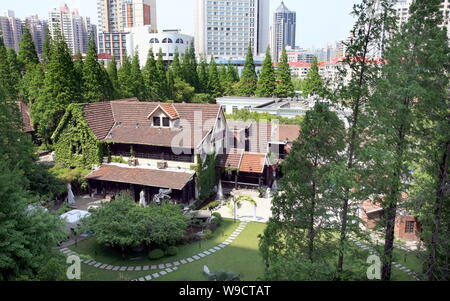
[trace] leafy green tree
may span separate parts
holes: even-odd
[[[275,77],[275,72],[272,63],[272,58],[270,52],[270,48],[267,48],[265,60],[264,60],[256,92],[256,95],[260,97],[270,97],[274,95],[276,86]]]
[[[49,62],[51,55],[51,48],[52,40],[48,26],[46,26],[44,30],[44,36],[42,54],[42,60],[44,64],[47,64]]]
[[[156,64],[156,79],[154,83],[156,89],[155,90],[157,98],[159,101],[163,101],[167,99],[167,87],[166,70],[163,58],[162,49],[159,50],[157,61]]]
[[[183,60],[183,64],[184,80],[198,92],[200,91],[200,87],[199,82],[197,70],[198,69],[196,56],[195,51],[194,44],[192,41],[188,50],[187,48],[186,54]]]
[[[397,209],[404,207],[402,194],[408,191],[407,181],[410,177],[411,161],[419,162],[431,168],[431,177],[434,182],[434,187],[429,187],[435,194],[422,204],[424,221],[424,240],[427,244],[428,264],[427,277],[431,280],[448,280],[448,266],[443,259],[449,256],[448,242],[445,238],[449,231],[442,227],[442,219],[445,215],[445,200],[450,200],[444,186],[448,183],[449,131],[449,114],[448,79],[450,51],[446,31],[439,28],[443,20],[439,9],[440,1],[425,1],[416,1],[411,5],[409,21],[393,37],[387,44],[384,58],[387,63],[382,67],[382,76],[376,86],[377,90],[368,106],[370,115],[373,119],[371,130],[375,139],[370,144],[373,148],[375,166],[373,176],[377,192],[384,196],[378,202],[383,206],[385,214],[384,220],[385,238],[382,279],[386,281],[390,280],[392,267]],[[420,153],[424,158],[416,158],[417,146],[421,141],[424,147]],[[423,171],[428,168],[418,167]],[[375,151],[383,148],[383,152]]]
[[[80,89],[84,88],[83,87],[83,72],[84,66],[83,57],[81,53],[79,52],[75,55],[74,62],[74,67],[77,78],[77,80],[79,80],[80,85]]]
[[[198,69],[199,89],[200,93],[210,93],[209,78],[208,68],[208,64],[205,57],[203,56],[202,55]]]
[[[358,219],[358,207],[355,202],[349,203],[353,199],[362,201],[367,200],[370,195],[366,194],[363,183],[359,181],[362,177],[366,178],[368,172],[364,165],[370,160],[370,155],[365,154],[363,137],[364,121],[368,112],[364,108],[371,94],[371,89],[379,76],[380,66],[370,62],[371,49],[375,49],[383,42],[383,27],[388,33],[392,26],[394,17],[391,7],[391,0],[365,0],[354,6],[353,15],[357,18],[351,32],[352,38],[347,45],[346,56],[343,62],[345,67],[340,70],[342,82],[339,86],[337,93],[337,97],[340,104],[352,110],[352,114],[348,117],[349,127],[346,138],[347,144],[346,154],[347,160],[346,168],[340,171],[342,184],[339,188],[342,192],[341,221],[340,239],[338,263],[338,275],[343,276],[344,270],[344,257],[349,234],[359,234]],[[378,3],[380,4],[383,12],[382,14],[373,14]],[[351,71],[349,83],[343,82],[347,75]]]
[[[183,71],[180,60],[180,55],[178,49],[179,48],[176,48],[174,53],[174,57],[173,61],[171,65],[174,77],[174,78],[183,79],[184,79]]]
[[[118,99],[121,97],[119,80],[118,77],[117,63],[114,56],[113,57],[113,58],[109,64],[108,63],[107,71],[109,79],[110,79],[113,91],[113,97],[114,99]]]
[[[46,145],[50,144],[50,138],[57,126],[67,107],[70,103],[79,102],[81,98],[81,93],[77,79],[72,58],[63,37],[59,34],[53,43],[52,51],[52,55],[46,69],[44,85],[38,99],[31,105],[31,112],[34,123],[38,125],[38,134]]]
[[[306,78],[303,82],[302,84],[303,96],[305,97],[309,97],[307,96],[315,94],[323,96],[324,87],[324,83],[319,73],[319,70],[318,61],[316,57],[314,57],[311,67],[308,73]]]
[[[294,94],[294,88],[291,77],[290,68],[288,61],[287,53],[284,47],[282,53],[280,60],[277,71],[277,85],[275,91],[276,96],[281,98],[292,97]]]
[[[21,64],[18,60],[16,53],[13,49],[8,49],[7,51],[7,55],[10,68],[10,76],[12,85],[11,90],[13,94],[12,94],[15,99],[19,99],[18,98],[22,76]]]
[[[345,126],[335,113],[330,111],[328,105],[319,103],[315,106],[314,110],[307,112],[301,128],[300,138],[294,142],[292,150],[282,166],[283,176],[279,183],[281,192],[274,197],[272,209],[273,216],[261,242],[261,249],[270,272],[272,260],[277,264],[285,256],[289,254],[288,258],[295,254],[299,261],[308,261],[311,269],[315,269],[324,276],[330,280],[336,275],[333,268],[334,252],[337,242],[335,238],[335,232],[340,226],[332,220],[338,218],[332,213],[339,203],[339,195],[335,194],[336,180],[334,170],[340,170],[345,161],[341,154],[345,148]],[[306,268],[303,275],[287,275],[288,280],[307,280],[310,272]],[[275,265],[276,270],[281,267]],[[289,278],[294,276],[299,278]],[[319,279],[323,279],[322,275]]]
[[[4,45],[2,37],[0,35],[0,89],[2,89],[2,93],[4,98],[8,100],[16,100],[15,97],[16,95],[13,80],[11,76],[11,71],[6,47]]]
[[[175,101],[180,103],[183,102],[187,102],[187,103],[191,102],[193,98],[195,95],[195,88],[194,88],[184,81],[179,79],[175,79],[173,88],[174,87],[173,91],[174,93],[173,97]]]
[[[171,66],[166,74],[167,79],[167,99],[169,100],[173,100],[174,98],[175,81],[173,71]]]
[[[245,63],[240,81],[237,87],[237,93],[242,96],[254,96],[257,86],[258,77],[257,77],[253,55],[253,51],[251,45],[249,45]]]
[[[37,279],[40,281],[63,281],[67,280],[66,271],[66,270],[63,264],[62,265],[63,260],[56,258],[51,258],[45,265],[40,268],[37,275]]]
[[[26,134],[21,132],[21,121],[15,104],[7,103],[4,98],[0,100],[0,156],[0,203],[0,267],[0,280],[14,280],[24,276],[32,280],[38,271],[48,260],[56,255],[54,248],[59,241],[63,240],[65,235],[62,231],[62,222],[59,217],[46,212],[38,206],[28,207],[28,204],[34,193],[28,189],[30,181],[28,174],[31,166],[35,164],[35,155],[31,140]]]
[[[149,100],[157,100],[156,81],[157,83],[158,77],[156,65],[156,62],[152,48],[150,48],[146,63],[143,70],[143,74],[145,85],[147,92]]]
[[[211,60],[209,65],[208,76],[208,89],[211,95],[215,97],[219,97],[223,95],[223,88],[220,79],[218,70],[214,57],[211,57]]]
[[[139,100],[143,100],[147,99],[145,87],[144,80],[140,66],[138,54],[136,53],[133,58],[132,62],[131,71],[131,79],[133,83],[133,93]]]
[[[99,102],[111,99],[111,91],[104,73],[104,67],[98,62],[98,58],[96,45],[94,37],[92,32],[89,39],[87,56],[85,61],[83,64],[83,97],[85,101],[92,102]]]
[[[24,27],[23,34],[20,40],[19,47],[19,51],[18,56],[19,60],[26,69],[30,65],[34,65],[39,63],[39,59],[37,54],[35,45],[33,41],[32,36],[30,32],[28,26],[28,25],[27,21]]]
[[[130,58],[126,57],[123,62],[118,72],[118,78],[122,97],[128,98],[136,96],[134,95],[133,84],[131,74],[131,65]]]
[[[44,84],[45,75],[42,64],[36,64],[34,67],[30,66],[26,71],[21,82],[20,87],[20,97],[25,100],[29,101],[31,103],[35,102],[38,99]]]
[[[97,241],[102,244],[109,243],[114,247],[119,248],[124,251],[131,247],[170,244],[174,244],[182,238],[186,230],[188,222],[188,218],[183,215],[179,206],[172,204],[157,205],[151,204],[146,207],[141,207],[133,201],[130,195],[123,193],[116,198],[116,199],[93,212],[91,216],[83,221],[83,229],[88,230],[95,231]]]

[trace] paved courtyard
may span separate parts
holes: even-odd
[[[256,214],[256,220],[254,217],[254,206],[247,202],[243,202],[242,206],[237,211],[237,216],[239,220],[250,221],[263,222],[267,222],[272,215],[271,209],[272,205],[272,198],[260,198],[258,192],[253,190],[235,190],[235,196],[249,196],[253,198],[257,203]],[[227,206],[225,205],[214,212],[219,212],[223,217],[228,218],[234,218],[234,212]]]
[[[86,195],[84,196],[76,196],[74,208],[80,210],[89,210],[87,209],[91,206],[100,206],[104,203],[109,202],[110,200],[94,198],[89,197],[91,196]]]

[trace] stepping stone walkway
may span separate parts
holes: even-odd
[[[417,281],[421,281],[421,280],[416,273],[407,268],[400,264],[396,262],[392,262],[392,265],[404,272]],[[362,243],[355,239],[351,238],[349,239],[354,242],[356,245],[365,250],[369,251],[371,255],[379,254],[378,253],[378,252],[372,248]]]
[[[92,260],[82,260],[83,263],[87,264],[96,268],[107,270],[120,271],[137,271],[158,270],[162,270],[147,276],[141,277],[131,281],[149,281],[177,270],[179,266],[204,258],[224,248],[232,243],[240,234],[245,228],[248,222],[246,221],[242,221],[236,230],[222,243],[208,250],[199,253],[191,257],[183,259],[170,263],[148,266],[114,266],[106,264]],[[79,255],[66,247],[60,249],[59,248],[60,252],[68,256],[71,255]]]
[[[131,281],[148,281],[167,274],[177,270],[179,265],[184,264],[195,261],[195,260],[199,260],[216,252],[220,250],[226,246],[225,244],[221,244],[217,246],[193,256],[190,258],[183,259],[179,261],[172,263],[175,267],[169,268],[169,267],[162,271],[153,274],[147,279],[148,276],[133,280]],[[228,245],[235,240],[239,234],[240,234],[247,224],[247,222],[241,222],[239,228],[227,239]]]

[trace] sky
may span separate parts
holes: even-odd
[[[352,7],[359,0],[284,0],[285,4],[289,9],[297,12],[297,46],[304,48],[310,48],[314,47],[319,48],[323,47],[328,43],[332,43],[338,40],[346,39],[354,21],[351,15]],[[81,15],[87,16],[91,17],[91,22],[97,25],[97,0],[7,0],[0,0],[0,12],[6,9],[14,10],[17,17],[22,18],[30,15],[38,14],[41,19],[47,18],[49,10],[62,4],[66,3],[72,8],[78,8]],[[157,0],[157,7],[158,29],[180,29],[187,34],[194,34],[194,24],[195,0]],[[271,14],[279,5],[281,0],[270,0],[271,6]]]

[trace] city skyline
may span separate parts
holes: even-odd
[[[339,1],[329,0],[316,1],[298,0],[285,0],[284,2],[292,11],[296,11],[297,15],[297,46],[304,48],[322,48],[327,44],[336,41],[346,39],[353,24],[353,18],[350,14],[354,3],[358,0],[343,0]],[[23,18],[36,14],[42,19],[46,19],[50,10],[55,7],[67,3],[70,8],[79,10],[80,15],[90,17],[93,24],[98,25],[97,1],[87,0],[73,0],[63,1],[57,0],[27,1],[23,0],[14,2],[9,2],[5,0],[0,0],[0,6],[2,11],[7,9],[15,11],[16,17]],[[166,0],[157,2],[158,29],[181,29],[183,33],[193,35],[195,26],[195,0]],[[282,0],[270,0],[270,12],[273,13],[280,4]],[[176,10],[172,9],[177,6]],[[270,25],[272,21],[270,18]]]

